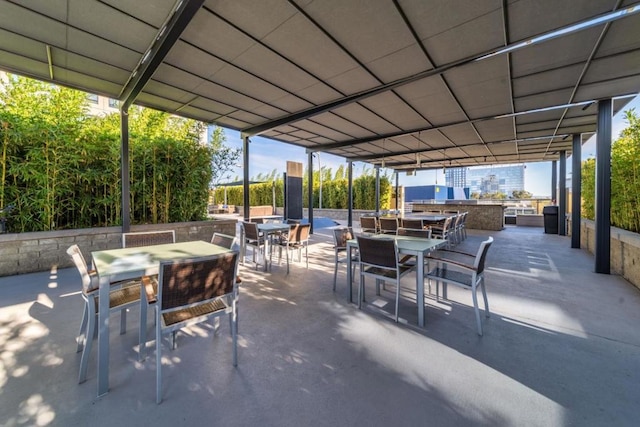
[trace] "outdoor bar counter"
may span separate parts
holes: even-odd
[[[501,231],[504,227],[504,206],[497,204],[465,204],[461,203],[433,204],[425,204],[413,203],[413,212],[419,211],[442,210],[440,211],[451,210],[457,210],[461,212],[468,212],[466,223],[466,227],[470,229]]]

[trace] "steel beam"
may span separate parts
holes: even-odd
[[[242,130],[249,135],[258,135],[269,131],[277,127],[310,118],[315,116],[403,86],[432,76],[441,75],[446,72],[464,65],[503,55],[561,37],[624,18],[640,12],[640,4],[628,5],[625,9],[606,13],[561,28],[545,32],[532,37],[503,46],[499,46],[476,55],[465,58],[428,70],[384,84],[376,86],[348,96],[295,113],[254,126]]]
[[[610,274],[610,214],[611,178],[611,144],[612,122],[612,99],[606,99],[598,102],[598,115],[596,141],[596,184],[595,207],[595,273]]]
[[[179,2],[177,7],[167,19],[154,38],[151,44],[144,54],[121,91],[119,98],[124,108],[128,109],[151,78],[168,53],[192,19],[206,0],[184,0]]]

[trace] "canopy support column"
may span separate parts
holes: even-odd
[[[376,173],[375,176],[375,210],[376,216],[378,216],[380,209],[380,168],[379,166],[375,166]]]
[[[581,134],[573,134],[572,161],[572,202],[571,223],[571,248],[580,248],[581,228],[581,145]]]
[[[348,206],[348,228],[353,226],[353,161],[348,161]]]
[[[131,220],[130,201],[130,187],[129,154],[129,137],[128,114],[128,108],[121,107],[120,111],[121,127],[121,171],[122,223],[122,232],[126,233],[130,231]]]
[[[250,215],[249,173],[249,145],[250,141],[248,135],[242,135],[243,143],[243,216],[245,221],[249,221]]]
[[[595,216],[595,273],[610,274],[610,218],[611,168],[610,164],[611,160],[612,107],[612,101],[610,98],[598,101],[597,135],[596,133],[596,175]]]
[[[313,152],[309,152],[308,155],[308,218],[310,226],[310,233],[313,234]]]
[[[558,234],[562,236],[566,235],[566,210],[567,205],[566,200],[566,151],[560,151],[559,166],[559,181],[558,190],[559,194],[558,201]]]
[[[556,204],[557,202],[557,161],[553,160],[551,168],[552,168],[551,175],[551,196],[552,204]]]

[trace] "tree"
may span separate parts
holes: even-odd
[[[226,139],[222,128],[216,126],[211,136],[209,143],[213,151],[211,162],[212,175],[211,184],[212,187],[216,187],[225,181],[229,181],[231,177],[231,173],[240,158],[242,150],[239,148],[232,148],[226,145],[225,144]]]
[[[529,192],[525,190],[514,190],[512,193],[512,197],[515,199],[529,199],[533,197],[532,193]]]

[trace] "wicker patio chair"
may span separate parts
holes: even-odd
[[[171,346],[175,349],[177,331],[188,326],[204,322],[212,318],[228,315],[232,339],[233,355],[233,366],[237,365],[237,308],[238,291],[236,280],[238,253],[234,251],[213,256],[160,263],[156,313],[156,400],[158,404],[162,401],[162,335],[171,334]],[[148,277],[143,277],[144,283],[152,279]],[[153,299],[155,295],[147,294],[147,298]]]
[[[92,343],[96,332],[98,312],[98,290],[99,286],[97,274],[93,271],[88,270],[85,260],[78,246],[74,244],[67,249],[67,253],[71,258],[81,277],[81,294],[85,302],[83,315],[77,340],[77,352],[82,351],[78,382],[82,383],[86,380],[88,361],[91,351]],[[141,280],[131,280],[124,282],[119,282],[120,287],[113,287],[109,294],[109,307],[110,313],[121,311],[121,325],[120,334],[124,334],[126,330],[126,309],[140,304]],[[146,316],[142,316],[141,311],[140,328],[146,328]],[[143,339],[141,334],[139,338],[141,349],[143,348]],[[156,282],[152,279],[149,282],[152,287]]]

